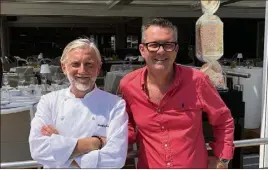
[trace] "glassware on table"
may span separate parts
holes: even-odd
[[[3,75],[3,85],[7,87],[9,85],[8,76],[7,75]]]
[[[34,96],[38,96],[36,97],[42,96],[42,85],[35,85],[34,94]]]
[[[19,74],[19,77],[18,86],[24,86],[25,81],[25,77],[24,74]]]
[[[59,85],[61,81],[60,75],[57,71],[52,77],[52,80],[58,85]]]
[[[33,84],[31,85],[36,85],[38,82],[36,77],[31,77],[30,80],[30,85]]]
[[[45,74],[41,74],[41,84],[47,84],[47,75]]]
[[[1,105],[5,105],[10,103],[10,93],[8,89],[9,88],[1,88]]]
[[[30,83],[28,87],[28,91],[31,95],[35,96],[36,92],[35,93],[35,88],[37,84],[37,82],[38,82],[36,77],[32,77],[31,76],[30,80],[29,84]]]

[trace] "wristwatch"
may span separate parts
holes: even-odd
[[[231,160],[221,158],[219,159],[222,164],[224,165],[228,165],[230,161]]]

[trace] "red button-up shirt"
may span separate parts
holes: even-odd
[[[132,144],[137,141],[139,147],[138,164],[138,168],[207,168],[208,163],[207,159],[208,155],[205,144],[202,126],[202,111],[206,112],[210,123],[213,127],[215,141],[209,144],[213,149],[214,155],[221,158],[232,159],[234,148],[233,142],[234,128],[234,123],[230,111],[226,106],[207,76],[198,70],[179,65],[175,65],[175,80],[163,98],[158,105],[150,101],[145,88],[145,79],[147,72],[146,67],[142,68],[130,73],[123,78],[120,83],[120,87],[121,93],[127,104],[127,111],[129,115],[129,142]]]

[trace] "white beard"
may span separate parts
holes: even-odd
[[[76,88],[77,90],[82,91],[87,91],[92,88],[93,85],[94,87],[97,77],[91,77],[89,83],[86,84],[82,83],[78,82],[80,81],[75,80],[75,78],[69,75],[68,71],[67,73],[67,77],[71,85],[72,86]]]

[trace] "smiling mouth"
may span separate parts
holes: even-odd
[[[154,59],[154,61],[166,61],[168,59],[166,58],[164,59]]]
[[[84,78],[88,78],[90,77],[86,77],[82,76],[84,77],[78,76],[75,78],[82,78],[80,79]]]
[[[76,79],[80,81],[84,81],[90,79],[89,77],[76,77]]]

